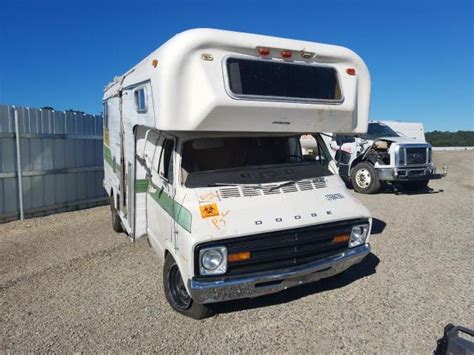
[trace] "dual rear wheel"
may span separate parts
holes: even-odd
[[[118,212],[115,207],[114,198],[114,196],[112,192],[109,200],[110,204],[111,216],[112,227],[115,232],[119,233],[123,232],[123,228],[121,222]]]

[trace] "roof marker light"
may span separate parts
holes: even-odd
[[[281,50],[281,54],[280,52],[282,58],[286,58],[287,59],[292,57],[292,52],[288,50],[283,50],[282,52]]]
[[[307,52],[301,52],[301,57],[305,59],[308,59],[312,57],[313,55],[313,53]]]
[[[153,59],[152,61],[152,65],[155,69],[156,68],[158,64],[158,60],[157,59]]]
[[[207,53],[205,53],[201,55],[202,60],[209,61],[213,61],[213,59],[214,59],[212,55]]]
[[[356,74],[356,70],[353,68],[347,68],[346,71],[347,74],[353,76],[357,75]]]
[[[258,48],[258,53],[262,56],[266,56],[270,54],[270,50],[268,48],[264,48],[260,47],[262,48]]]

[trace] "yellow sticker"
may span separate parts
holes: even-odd
[[[209,204],[200,206],[200,211],[202,218],[212,217],[215,216],[219,215],[219,213],[218,208],[216,203],[211,203],[213,204]]]
[[[109,146],[110,146],[109,134],[109,130],[108,129],[104,129],[103,135],[103,139],[104,143],[105,144]]]

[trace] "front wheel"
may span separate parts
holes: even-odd
[[[196,303],[188,293],[185,286],[179,269],[173,257],[169,253],[165,259],[163,271],[163,280],[165,296],[168,302],[174,310],[186,316],[196,319],[203,319],[212,315],[212,310],[206,305]]]
[[[381,187],[381,183],[378,177],[375,169],[372,164],[365,162],[361,162],[356,165],[351,171],[351,181],[355,191],[366,194],[370,194],[377,193]]]

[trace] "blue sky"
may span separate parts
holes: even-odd
[[[473,96],[473,17],[473,0],[397,0],[359,1],[354,0],[302,1],[224,1],[106,1],[0,0],[0,103],[34,107],[51,106],[59,110],[71,108],[91,113],[101,112],[101,99],[103,86],[116,75],[123,73],[177,32],[196,27],[208,27],[258,33],[342,45],[354,49],[366,62],[372,74],[372,94],[371,119],[391,119],[423,122],[426,130],[443,130],[474,129]]]

